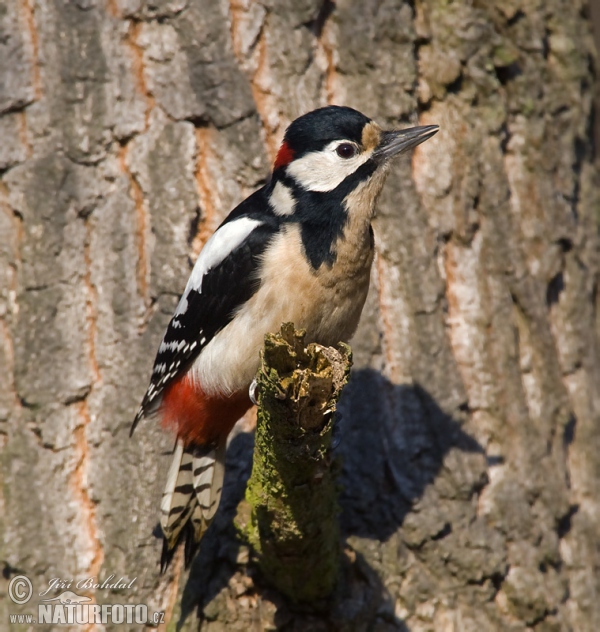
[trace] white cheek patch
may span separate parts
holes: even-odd
[[[372,151],[362,152],[351,158],[342,158],[336,154],[337,147],[348,141],[338,140],[330,143],[323,150],[316,152],[311,152],[290,163],[287,168],[287,174],[294,178],[299,185],[308,190],[320,192],[328,192],[334,189],[353,173],[371,157]]]
[[[295,207],[295,201],[289,188],[284,185],[280,182],[277,182],[269,199],[269,202],[276,215],[283,216],[287,216],[293,214]]]
[[[195,264],[186,286],[184,293],[175,311],[175,315],[186,313],[188,304],[187,297],[192,289],[200,293],[204,275],[210,270],[218,265],[249,236],[252,231],[263,223],[258,220],[242,217],[226,224],[217,229],[201,251]]]

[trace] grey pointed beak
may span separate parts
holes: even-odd
[[[382,163],[403,152],[413,148],[430,138],[438,132],[440,126],[434,125],[422,126],[402,130],[386,131],[382,133],[381,141],[373,153],[373,159],[377,162]]]

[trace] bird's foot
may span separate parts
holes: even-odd
[[[257,383],[256,379],[254,379],[251,384],[249,388],[249,397],[251,401],[254,405],[258,405],[257,396],[258,383]]]

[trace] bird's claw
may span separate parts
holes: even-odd
[[[257,382],[255,378],[250,385],[248,394],[251,401],[254,405],[258,405],[257,396],[258,383]]]

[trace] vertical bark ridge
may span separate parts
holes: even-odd
[[[33,151],[33,147],[30,141],[27,126],[27,121],[26,112],[27,111],[23,110],[18,113],[19,135],[20,140],[25,150],[27,159],[32,157]]]
[[[119,151],[119,161],[121,168],[129,178],[131,196],[135,204],[138,233],[138,255],[137,270],[139,293],[147,310],[150,306],[151,301],[150,290],[150,270],[148,237],[150,230],[150,220],[148,208],[140,185],[128,164],[128,152],[132,138],[129,138]],[[145,102],[144,129],[137,134],[147,132],[150,125],[150,116],[156,104],[154,99],[147,86],[144,63],[144,53],[138,41],[142,23],[131,18],[128,22],[127,34],[124,41],[132,60],[132,68],[134,75],[134,84],[137,91],[143,98]]]
[[[209,163],[217,160],[212,149],[212,142],[213,136],[216,132],[212,129],[198,126],[195,130],[196,148],[196,157],[195,176],[201,212],[196,233],[192,238],[191,250],[194,262],[203,246],[217,228],[224,211],[222,202],[218,198],[219,186],[212,176]]]
[[[390,380],[396,384],[413,382],[410,370],[411,360],[411,348],[403,343],[414,335],[412,324],[408,316],[406,303],[401,296],[394,296],[394,288],[401,286],[401,278],[398,268],[390,265],[382,256],[377,255],[376,262],[378,302],[380,325],[382,332],[382,345],[384,353],[386,373]],[[400,315],[394,319],[394,314]]]
[[[146,103],[145,122],[145,131],[148,130],[151,113],[156,104],[154,97],[148,88],[146,77],[146,71],[144,63],[144,51],[138,42],[142,25],[139,21],[132,19],[128,21],[128,28],[125,42],[133,61],[133,68],[135,85],[137,90],[143,97]]]
[[[39,54],[39,36],[36,24],[35,11],[35,0],[21,0],[22,9],[29,33],[32,49],[32,82],[34,90],[34,99],[39,101],[42,97],[42,85],[40,69]]]
[[[327,104],[333,104],[344,105],[344,98],[339,92],[340,87],[337,75],[337,50],[336,27],[334,18],[336,5],[329,0],[324,0],[321,4],[310,25],[311,30],[315,37],[314,46],[314,60],[322,75],[321,99]]]
[[[9,193],[7,185],[0,180],[0,210],[4,216],[3,227],[6,221],[7,230],[2,231],[5,240],[4,251],[6,258],[0,259],[5,268],[3,272],[3,282],[0,286],[2,295],[0,318],[4,352],[5,381],[3,387],[9,394],[10,401],[5,405],[13,405],[15,411],[20,411],[21,403],[16,386],[15,377],[15,360],[14,339],[12,328],[19,312],[18,297],[19,281],[18,276],[21,265],[21,246],[23,238],[23,231],[22,218],[17,215],[11,207],[8,199]],[[11,414],[8,408],[3,415],[2,424],[2,433],[5,441],[8,437],[5,427],[6,417]]]
[[[83,569],[93,577],[97,577],[104,560],[104,550],[96,519],[96,509],[90,493],[90,482],[89,478],[91,454],[86,434],[91,421],[88,403],[84,400],[77,405],[80,422],[74,429],[74,449],[75,464],[71,478],[74,495],[79,505],[78,512],[78,518],[81,523],[81,529],[87,536],[87,551],[80,549],[80,553],[86,562]]]
[[[119,162],[121,170],[126,174],[129,182],[130,194],[135,206],[136,213],[137,235],[137,250],[138,254],[137,263],[137,278],[139,295],[147,309],[150,304],[150,292],[149,281],[150,271],[149,266],[147,236],[149,232],[149,215],[144,196],[140,185],[135,176],[132,172],[128,163],[129,143],[120,148],[119,155]]]
[[[265,9],[256,34],[249,32],[249,27],[257,28],[255,22],[249,14],[249,10],[259,10],[258,5],[250,3],[245,5],[235,0],[230,0],[230,20],[231,36],[234,54],[243,69],[249,77],[254,102],[262,124],[261,128],[270,162],[274,162],[281,140],[281,115],[274,98],[269,89],[270,78],[266,32],[268,25],[269,12]]]

